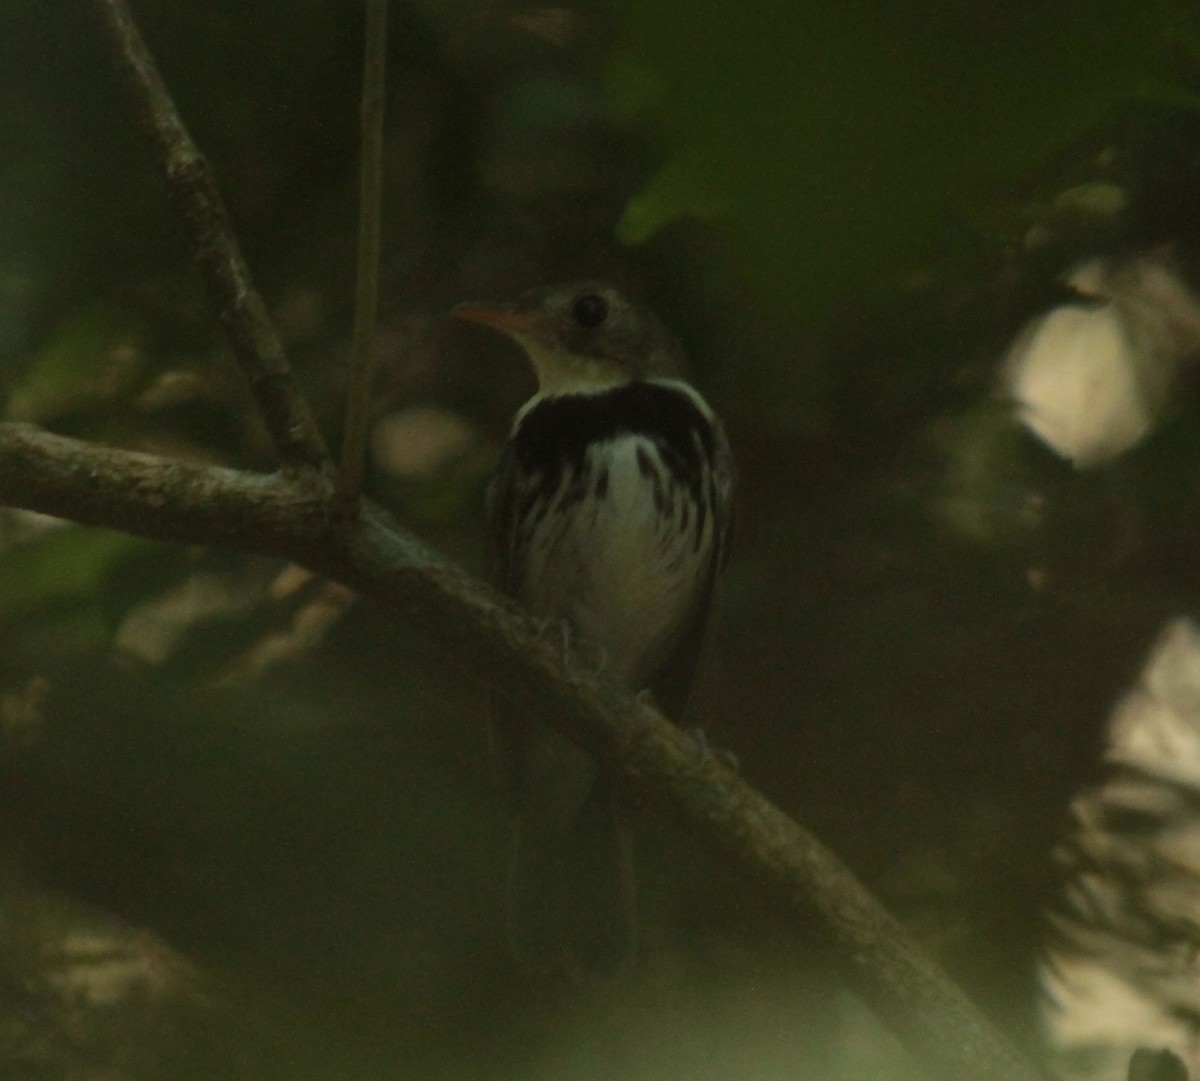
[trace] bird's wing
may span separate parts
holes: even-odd
[[[736,470],[732,452],[722,427],[715,419],[715,441],[712,462],[704,483],[713,519],[713,537],[708,564],[692,610],[679,635],[670,655],[651,685],[657,704],[665,715],[678,723],[686,706],[704,645],[716,580],[727,561],[733,538],[735,521]]]
[[[734,538],[736,519],[736,501],[735,497],[737,482],[736,467],[732,452],[723,428],[718,421],[714,420],[715,432],[715,444],[710,481],[715,530],[715,570],[721,570],[727,562]]]
[[[511,442],[507,442],[503,448],[497,467],[486,491],[486,502],[489,525],[489,563],[492,577],[498,588],[510,596],[515,595],[527,555],[527,542],[523,540],[520,528],[520,509],[526,498],[529,481],[518,466]]]

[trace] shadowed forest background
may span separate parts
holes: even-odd
[[[652,306],[684,341],[702,391],[724,419],[741,471],[738,533],[691,719],[737,758],[741,774],[832,846],[994,1018],[1030,1045],[1038,1039],[1038,963],[1070,799],[1102,776],[1105,722],[1168,620],[1200,610],[1200,441],[1190,360],[1199,345],[1200,41],[1189,4],[960,5],[932,0],[827,13],[652,2],[635,6],[422,0],[392,6],[381,311],[370,489],[433,547],[483,573],[483,487],[532,376],[515,348],[446,317],[452,305],[576,277],[610,279]],[[422,627],[267,558],[170,546],[5,510],[0,517],[0,1078],[915,1078],[923,1075],[845,991],[819,950],[684,835],[648,814],[638,828],[646,956],[613,983],[567,988],[512,963],[500,905],[509,836],[489,757],[490,689]],[[88,5],[0,0],[0,386],[7,418],[122,447],[265,471],[274,452],[224,345]],[[185,122],[214,167],[247,257],[327,435],[338,436],[353,302],[361,11],[339,0],[139,0],[134,9]],[[1084,450],[1047,447],[1019,422],[1016,343],[1059,305],[1137,313],[1167,293],[1174,299],[1128,332],[1137,438],[1092,433]],[[1122,268],[1146,258],[1177,285],[1123,300],[1063,280],[1078,265],[1101,260],[1115,296]]]

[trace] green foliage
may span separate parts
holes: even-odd
[[[31,422],[43,421],[80,407],[110,400],[138,365],[137,335],[127,319],[106,308],[94,307],[74,316],[44,345],[10,396],[7,412],[13,419]]]
[[[144,553],[150,546],[146,541],[120,533],[69,526],[49,529],[38,536],[8,548],[0,562],[0,611],[6,623],[30,617],[44,620],[50,615],[53,633],[80,646],[105,644],[111,629],[105,615],[103,586],[111,573],[127,558]]]
[[[146,541],[121,533],[72,527],[50,529],[38,539],[21,544],[6,552],[0,567],[0,608],[8,613],[30,610],[45,604],[97,594],[102,577],[120,560],[146,546]]]
[[[670,0],[644,0],[628,7],[627,40],[611,71],[617,101],[657,116],[672,152],[660,172],[628,207],[620,228],[624,240],[638,242],[678,215],[718,215],[727,224],[751,277],[766,293],[813,312],[841,294],[882,279],[911,259],[937,214],[1012,183],[1104,117],[1114,102],[1142,86],[1173,16],[1184,9],[1179,0],[1036,3],[965,2],[961,0],[783,5],[761,0],[737,7],[703,1],[684,10]]]

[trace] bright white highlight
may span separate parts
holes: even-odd
[[[1160,251],[1117,265],[1099,259],[1076,268],[1066,281],[1088,300],[1061,306],[1029,323],[1012,345],[1004,365],[1004,385],[1016,403],[1020,420],[1046,445],[1081,468],[1103,464],[1130,450],[1149,434],[1165,412],[1180,364],[1200,348],[1200,301],[1173,271],[1165,254]]]

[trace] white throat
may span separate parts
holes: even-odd
[[[527,353],[538,380],[539,394],[545,396],[580,394],[599,392],[623,385],[630,381],[629,375],[603,360],[577,356],[533,339],[524,338],[519,341]]]

